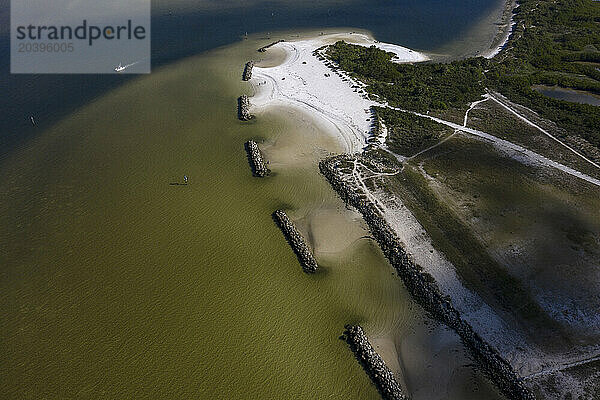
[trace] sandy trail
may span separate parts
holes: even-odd
[[[452,138],[454,136],[461,130],[455,129],[453,133],[445,138],[439,142],[421,151],[410,157],[410,159],[416,158],[420,155],[429,151],[441,145]],[[470,104],[468,109],[465,113],[462,127],[466,127],[467,125],[469,112],[475,108],[479,104],[484,102],[489,99],[486,97],[481,100],[476,101]]]
[[[367,144],[371,129],[372,117],[370,108],[381,104],[369,99],[365,93],[361,93],[364,84],[353,79],[342,71],[335,71],[315,55],[315,50],[339,40],[366,46],[374,46],[395,54],[394,62],[417,62],[429,59],[424,54],[396,45],[378,42],[363,34],[348,33],[323,35],[316,38],[275,44],[272,48],[285,51],[286,55],[285,60],[278,66],[266,68],[254,67],[253,76],[250,82],[253,86],[255,93],[251,100],[253,112],[259,112],[273,106],[285,106],[295,108],[314,116],[316,122],[323,130],[340,139],[346,152],[353,153],[361,151]],[[491,142],[497,149],[526,164],[542,165],[554,168],[600,187],[600,180],[589,176],[523,147],[478,130],[466,127],[469,112],[478,104],[491,99],[499,101],[487,93],[482,99],[471,104],[465,115],[463,126],[428,115],[413,112],[413,114],[428,118],[462,132],[474,135]],[[531,122],[503,103],[499,103],[523,120],[552,138],[558,140],[538,126]],[[562,142],[557,141],[599,168],[599,166]],[[406,110],[390,107],[402,111]]]
[[[461,131],[485,139],[491,143],[499,150],[514,159],[528,165],[541,165],[557,169],[565,173],[583,180],[596,186],[600,187],[600,180],[583,173],[546,157],[535,152],[513,143],[484,132],[435,117],[428,115],[410,111],[395,107],[388,107],[399,111],[408,112],[421,117],[427,118],[452,128],[457,131]]]
[[[515,116],[529,125],[535,128],[550,138],[566,148],[587,162],[600,169],[600,165],[589,159],[579,152],[554,136],[547,131],[542,128],[538,125],[531,121],[521,114],[511,106],[509,100],[497,93],[486,94],[486,97],[494,101]]]

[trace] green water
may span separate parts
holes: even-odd
[[[317,171],[316,160],[328,152],[339,150],[333,139],[323,136],[314,126],[289,119],[286,111],[272,112],[247,125],[236,120],[236,97],[249,87],[239,81],[242,62],[256,54],[257,42],[246,41],[154,71],[152,75],[137,79],[82,108],[33,140],[27,147],[4,160],[0,170],[0,303],[2,307],[0,353],[1,397],[9,399],[209,399],[296,398],[375,399],[380,397],[344,342],[338,339],[345,323],[362,323],[372,336],[390,335],[398,340],[424,318],[376,246],[365,237],[364,224],[349,213]],[[302,273],[297,260],[269,215],[278,207],[285,207],[315,245],[322,271],[312,277]],[[264,181],[251,177],[242,143],[248,138],[261,138],[276,175]],[[488,384],[470,372],[457,385],[484,387],[479,393],[493,393]],[[427,365],[413,371],[404,366],[406,375],[422,378]],[[190,177],[190,186],[176,185],[185,173]],[[318,225],[322,221],[333,221],[335,226]]]

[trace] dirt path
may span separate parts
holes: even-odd
[[[422,117],[430,119],[434,121],[450,127],[458,131],[468,133],[487,140],[496,146],[500,150],[508,154],[521,162],[539,164],[551,167],[559,170],[563,172],[581,179],[596,186],[600,187],[600,180],[592,177],[541,155],[535,152],[513,143],[484,132],[475,129],[462,126],[452,122],[428,115],[406,110],[400,108],[387,106],[392,109],[410,113]]]
[[[516,110],[510,106],[510,102],[496,93],[490,92],[492,93],[485,95],[490,99],[498,104],[521,120],[531,126],[535,128],[547,136],[578,156],[587,162],[600,169],[600,165],[589,159],[579,152],[554,136],[539,126],[522,115]]]

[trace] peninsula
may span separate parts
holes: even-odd
[[[330,34],[302,40],[276,42],[260,51],[285,50],[285,60],[276,67],[261,67],[259,61],[252,64],[250,109],[256,116],[273,106],[286,106],[311,115],[322,130],[339,139],[347,153],[322,161],[320,169],[343,199],[362,213],[377,241],[417,302],[460,335],[480,367],[509,399],[555,398],[555,394],[591,399],[599,393],[600,327],[597,266],[600,261],[600,216],[600,112],[597,106],[547,97],[538,88],[550,85],[591,95],[600,95],[600,4],[592,1],[522,1],[517,5],[502,42],[487,56],[440,63],[432,56],[392,44],[384,44],[360,33]]]

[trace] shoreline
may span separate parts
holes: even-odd
[[[490,46],[490,50],[482,55],[484,57],[489,59],[493,58],[505,49],[513,32],[515,24],[514,17],[515,15],[514,10],[518,5],[516,0],[506,0],[502,16],[497,23],[503,26],[499,29],[497,34]]]
[[[361,189],[357,183],[345,177],[345,170],[349,168],[346,164],[354,162],[355,167],[361,156],[342,154],[323,160],[319,165],[321,172],[344,201],[358,210],[363,216],[376,240],[392,266],[395,268],[414,300],[436,319],[443,323],[458,334],[480,367],[501,392],[512,399],[534,400],[534,396],[510,362],[476,330],[472,327],[471,322],[465,318],[464,313],[456,308],[454,303],[455,297],[448,296],[448,292],[440,289],[440,278],[429,273],[427,265],[422,265],[417,262],[415,255],[408,252],[404,243],[397,230],[399,225],[389,222],[390,216],[385,207],[378,203],[377,199],[370,199],[366,191]]]
[[[516,0],[501,0],[498,4],[486,17],[484,17],[460,38],[435,49],[430,52],[434,60],[438,62],[447,62],[472,57],[483,57],[489,59],[493,58],[504,49],[512,33],[514,26],[514,10],[518,4]]]
[[[417,62],[429,60],[428,56],[403,47],[379,42],[362,34],[349,33],[324,35],[316,38],[274,44],[269,48],[286,53],[284,59],[278,66],[262,67],[260,62],[255,62],[252,77],[249,81],[255,93],[250,99],[252,113],[259,114],[275,107],[282,106],[299,111],[307,115],[330,136],[337,137],[347,153],[360,153],[367,146],[373,125],[371,107],[380,104],[361,93],[362,83],[357,82],[319,55],[318,50],[323,46],[342,39],[356,44],[373,45],[395,53],[397,62]],[[492,371],[508,370],[499,374],[502,378],[495,382],[506,391],[518,392],[525,398],[529,397],[524,392],[512,367],[500,354],[508,354],[513,363],[521,364],[525,357],[515,352],[515,343],[502,335],[506,328],[500,318],[482,304],[478,297],[462,287],[458,288],[452,285],[456,280],[451,279],[450,286],[445,288],[444,294],[459,300],[462,316],[466,313],[470,332],[479,332],[484,325],[483,321],[492,317],[494,327],[491,332],[484,332],[480,337],[477,333],[475,343],[484,343],[474,347],[486,354],[491,353]],[[414,227],[403,227],[400,219],[385,212],[383,216],[394,228],[396,232],[400,230],[410,237]],[[476,304],[476,310],[468,313],[469,305]],[[494,347],[490,347],[487,340],[491,334]],[[399,361],[400,353],[395,351],[394,357]],[[496,348],[499,344],[502,351],[498,353]],[[406,382],[401,378],[402,384],[405,388]],[[452,269],[449,265],[445,270]],[[471,323],[476,329],[471,328]]]
[[[350,43],[381,48],[396,55],[394,61],[400,63],[409,63],[426,61],[430,59],[427,55],[401,46],[376,41],[366,34],[353,32],[338,34],[324,34],[312,39],[280,42],[269,48],[286,53],[283,62],[276,66],[263,67],[259,61],[254,64],[253,75],[249,81],[252,86],[254,94],[250,99],[252,113],[260,114],[276,106],[286,106],[302,112],[310,116],[317,125],[333,137],[339,138],[346,152],[354,153],[363,150],[371,133],[371,114],[370,107],[379,103],[369,99],[363,89],[363,84],[354,80],[347,74],[321,61],[315,51],[326,45],[334,43],[339,40],[344,40]],[[342,106],[340,99],[344,100]]]
[[[378,42],[367,35],[351,33],[321,35],[316,38],[276,43],[271,47],[285,56],[279,65],[266,67],[259,62],[255,64],[253,77],[250,81],[254,90],[254,97],[250,98],[252,112],[260,113],[275,107],[284,107],[307,116],[328,135],[337,139],[345,149],[345,153],[355,155],[366,149],[373,132],[373,117],[370,107],[383,104],[368,98],[364,90],[364,84],[355,80],[321,55],[322,46],[341,40],[360,45],[373,45],[396,54],[395,62],[411,63],[429,60],[427,55],[399,46]],[[429,244],[412,240],[421,236],[422,228],[412,215],[399,204],[395,207],[383,207],[384,195],[365,193],[375,207],[380,209],[383,218],[406,247],[406,252],[430,274],[438,284],[442,294],[450,298],[470,332],[476,336],[474,348],[479,352],[493,354],[491,358],[494,371],[499,371],[508,368],[506,373],[502,372],[499,386],[509,385],[518,392],[524,390],[520,382],[552,367],[579,359],[581,354],[575,351],[564,354],[547,354],[533,343],[525,343],[526,334],[511,321],[505,321],[502,313],[487,306],[478,294],[467,289],[460,281],[451,264]],[[504,40],[494,51],[492,57],[503,49],[509,41],[512,29],[513,8],[510,8],[510,23],[504,33]],[[481,341],[484,351],[478,347]],[[515,4],[512,0],[506,5]]]

